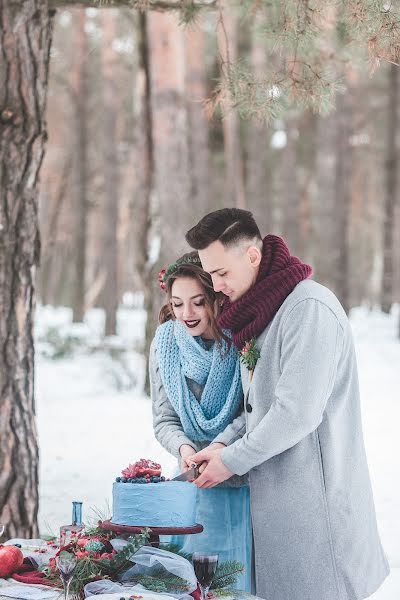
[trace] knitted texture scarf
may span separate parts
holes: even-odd
[[[299,282],[309,277],[312,273],[312,268],[296,257],[291,255],[289,249],[283,239],[274,235],[267,235],[263,240],[262,258],[256,282],[241,298],[234,302],[225,301],[222,314],[219,319],[219,326],[231,330],[235,346],[241,350],[245,344],[253,338],[258,337],[271,321],[286,298],[293,290]]]
[[[161,377],[168,398],[179,417],[185,434],[194,441],[211,441],[235,418],[242,400],[242,391],[238,353],[233,344],[228,348],[227,342],[223,341],[222,348],[216,343],[208,350],[201,338],[192,336],[187,333],[181,322],[170,320],[158,327],[156,334],[157,352]],[[204,386],[200,400],[198,400],[188,386],[187,377]]]

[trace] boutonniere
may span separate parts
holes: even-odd
[[[246,342],[242,349],[239,353],[241,362],[245,365],[250,372],[251,378],[260,355],[260,352],[256,345],[256,338],[252,338],[250,341]]]

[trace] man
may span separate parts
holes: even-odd
[[[188,244],[199,251],[203,267],[212,276],[214,289],[227,295],[219,325],[232,331],[234,344],[245,354],[241,368],[246,410],[213,442],[217,444],[190,457],[195,462],[208,464],[196,481],[197,487],[212,487],[235,474],[249,473],[255,557],[256,595],[269,600],[360,600],[371,595],[388,575],[389,570],[379,537],[362,433],[356,360],[349,322],[338,300],[330,290],[309,279],[312,269],[290,253],[282,238],[271,235],[262,238],[251,213],[238,209],[224,209],[208,214],[186,234]]]

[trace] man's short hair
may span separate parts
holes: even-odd
[[[191,247],[197,250],[202,250],[208,247],[212,243],[218,240],[226,247],[234,246],[243,241],[250,240],[262,240],[260,231],[251,212],[242,209],[232,208],[226,208],[209,213],[205,216],[192,228],[186,234],[186,240]]]

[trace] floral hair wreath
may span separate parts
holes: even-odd
[[[166,268],[161,269],[158,275],[158,280],[160,288],[164,291],[166,291],[166,284],[168,279],[180,266],[190,264],[201,266],[201,261],[199,257],[193,256],[195,257],[189,257],[180,259],[170,265]]]

